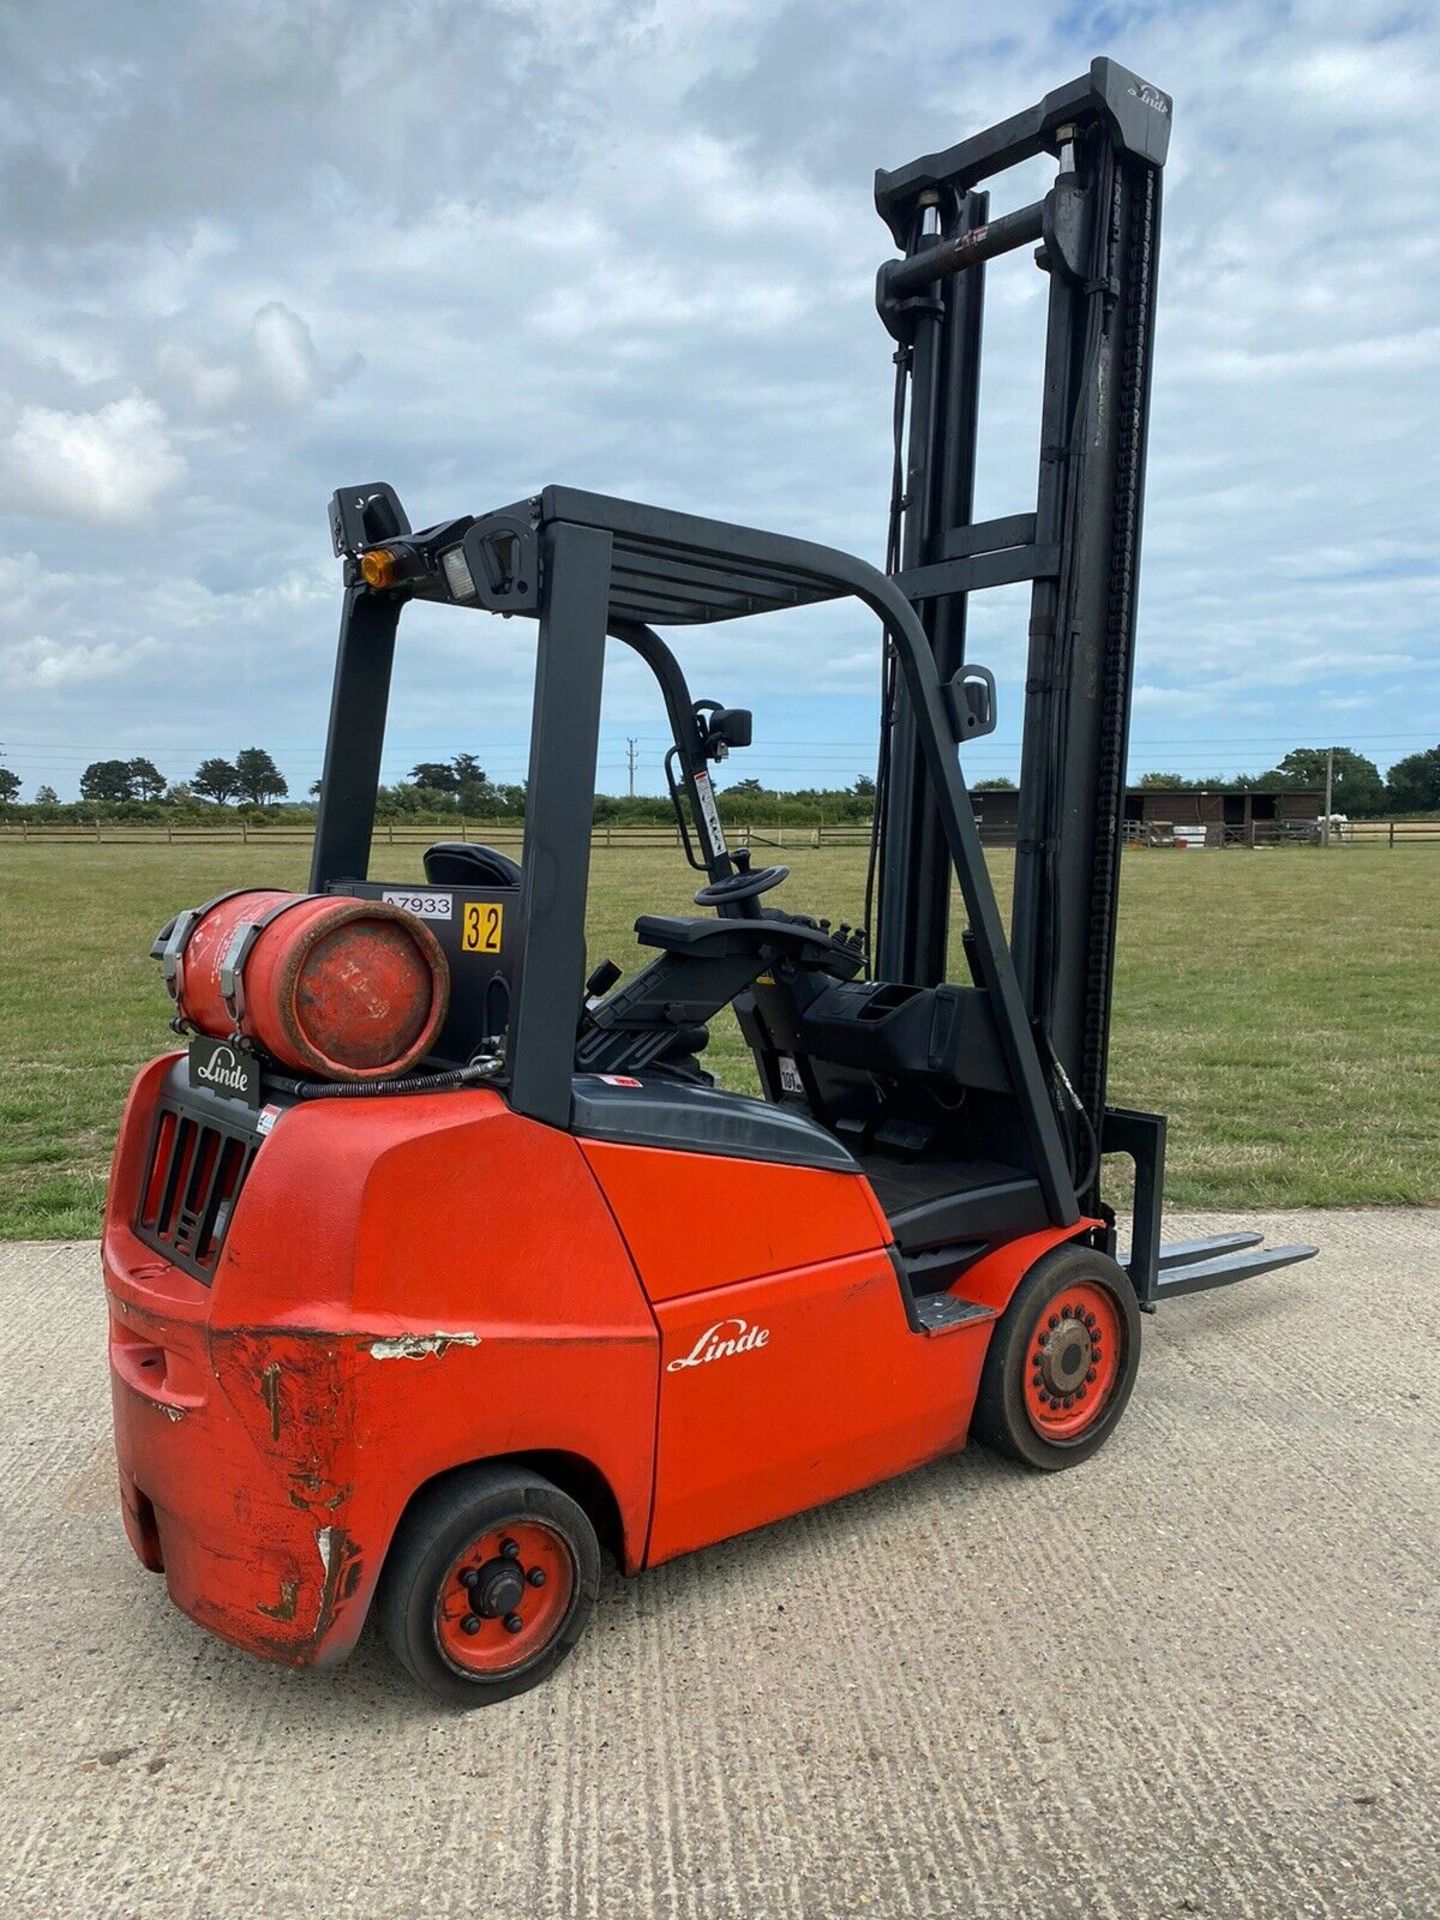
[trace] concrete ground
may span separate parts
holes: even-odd
[[[0,1247],[0,1758],[0,1913],[4,1919],[309,1915],[535,1917],[950,1917],[1389,1916],[1426,1920],[1440,1912],[1440,1212],[1378,1211],[1255,1219],[1275,1239],[1313,1238],[1324,1253],[1304,1268],[1171,1305],[1147,1325],[1142,1379],[1114,1442],[1078,1473],[1043,1478],[970,1454],[626,1583],[612,1578],[580,1650],[548,1687],[491,1712],[459,1717],[410,1692],[372,1641],[335,1674],[300,1677],[249,1661],[189,1625],[129,1554],[112,1494],[100,1287],[93,1245]],[[1170,1223],[1177,1235],[1243,1224],[1210,1216]]]

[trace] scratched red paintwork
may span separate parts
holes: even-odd
[[[140,1558],[164,1572],[173,1601],[202,1625],[256,1654],[298,1665],[336,1661],[358,1637],[395,1527],[416,1490],[437,1474],[475,1460],[544,1453],[608,1489],[618,1518],[620,1559],[628,1572],[833,1497],[963,1445],[991,1320],[928,1337],[908,1328],[879,1207],[862,1176],[714,1161],[660,1149],[597,1150],[517,1115],[486,1089],[292,1108],[261,1147],[236,1207],[212,1286],[188,1278],[130,1231],[153,1108],[168,1059],[144,1068],[131,1092],[117,1145],[104,1234],[116,1443],[127,1529]],[[1031,1235],[969,1270],[958,1289],[1000,1311],[1023,1271],[1065,1232]],[[738,1320],[767,1337],[684,1365],[710,1327]],[[764,1184],[757,1225],[731,1222],[723,1197]]]
[[[141,1073],[122,1124],[107,1212],[103,1255],[111,1302],[116,1442],[132,1540],[153,1563],[158,1547],[173,1600],[201,1623],[255,1652],[301,1664],[340,1657],[357,1635],[396,1522],[415,1489],[439,1472],[475,1459],[540,1450],[588,1461],[614,1492],[629,1566],[643,1557],[652,1478],[658,1340],[652,1315],[608,1209],[572,1138],[515,1117],[496,1094],[480,1091],[295,1108],[260,1147],[210,1288],[160,1260],[130,1232],[149,1112],[164,1062]],[[473,1336],[419,1356],[376,1359],[373,1346],[441,1332]],[[140,1368],[137,1345],[161,1356],[158,1368]],[[153,1508],[157,1541],[143,1523]]]

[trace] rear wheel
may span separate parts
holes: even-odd
[[[1115,1261],[1089,1248],[1070,1244],[1045,1254],[1023,1279],[992,1333],[972,1420],[972,1433],[986,1446],[1044,1471],[1077,1465],[1103,1445],[1118,1422],[1134,1384],[1140,1355],[1140,1314],[1131,1282]]]
[[[475,1467],[453,1474],[421,1495],[404,1518],[387,1562],[378,1603],[381,1625],[397,1658],[420,1684],[442,1699],[468,1708],[502,1700],[540,1684],[561,1663],[586,1627],[598,1588],[600,1565],[595,1531],[583,1509],[552,1483],[531,1472],[500,1467]]]

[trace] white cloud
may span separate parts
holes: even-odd
[[[191,405],[203,414],[214,413],[230,407],[238,397],[243,385],[240,369],[233,361],[209,358],[193,346],[179,343],[167,343],[160,355],[159,364],[162,376]]]
[[[1286,76],[1301,98],[1320,107],[1333,127],[1337,117],[1343,122],[1370,122],[1378,115],[1403,113],[1428,104],[1431,97],[1423,67],[1417,69],[1408,58],[1384,47],[1353,40],[1323,43],[1292,63]]]
[[[123,721],[133,752],[173,742],[176,768],[205,743],[189,713],[223,713],[235,685],[318,758],[336,595],[323,506],[337,484],[391,478],[417,522],[514,499],[553,479],[787,529],[879,557],[888,479],[890,344],[872,310],[874,265],[893,250],[870,205],[871,171],[944,146],[1038,97],[1108,50],[1177,96],[1167,181],[1140,630],[1137,753],[1157,756],[1200,715],[1302,737],[1363,692],[1379,704],[1362,726],[1440,730],[1435,701],[1434,449],[1440,436],[1440,246],[1433,231],[1440,170],[1429,105],[1440,90],[1440,18],[1384,0],[1314,0],[1285,11],[1225,0],[1095,15],[1061,0],[1013,0],[999,30],[896,0],[850,10],[815,0],[368,0],[242,0],[214,9],[161,0],[137,11],[75,0],[64,10],[33,8],[0,86],[0,182],[9,212],[0,355],[11,400],[0,414],[0,487],[16,517],[0,549],[37,555],[0,599],[0,644],[12,660],[5,740],[28,785],[44,775],[10,744],[27,737],[98,757]],[[864,736],[874,695],[873,628],[852,612],[821,610],[790,626],[733,627],[685,645],[702,687],[757,708],[757,739],[811,737],[815,762]],[[526,634],[429,611],[414,618],[396,677],[396,754],[469,747],[518,768]],[[1044,283],[1026,252],[988,268],[979,513],[1022,511],[1034,496]],[[1026,610],[1018,588],[972,607],[973,649],[1012,682],[1023,672]],[[1048,162],[996,183],[996,211],[1043,191]],[[1121,21],[1112,47],[1090,43],[1101,18]]]
[[[186,462],[169,441],[164,413],[152,400],[133,392],[90,412],[69,412],[37,405],[22,406],[3,449],[4,483],[10,506],[29,514],[51,514],[93,522],[126,525],[142,521],[161,496],[185,479]]]
[[[304,410],[327,396],[359,371],[363,359],[353,353],[337,365],[330,365],[320,355],[306,320],[280,300],[271,300],[256,310],[241,338],[228,347],[167,340],[158,357],[161,379],[172,392],[200,414],[241,418]]]
[[[308,327],[300,317],[278,301],[269,303],[257,313],[251,330],[257,373],[272,397],[285,404],[304,405],[334,383],[322,366]]]
[[[73,686],[88,686],[125,675],[144,667],[164,651],[159,640],[148,636],[125,646],[114,641],[61,643],[41,634],[8,649],[0,657],[0,669],[8,683],[19,688],[28,684],[44,690]]]

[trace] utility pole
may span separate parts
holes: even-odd
[[[1322,845],[1327,848],[1330,844],[1332,806],[1333,800],[1334,747],[1327,748],[1325,798],[1325,817],[1322,830]]]
[[[627,739],[628,787],[628,793],[631,798],[635,797],[635,775],[638,756],[638,740],[633,737]]]

